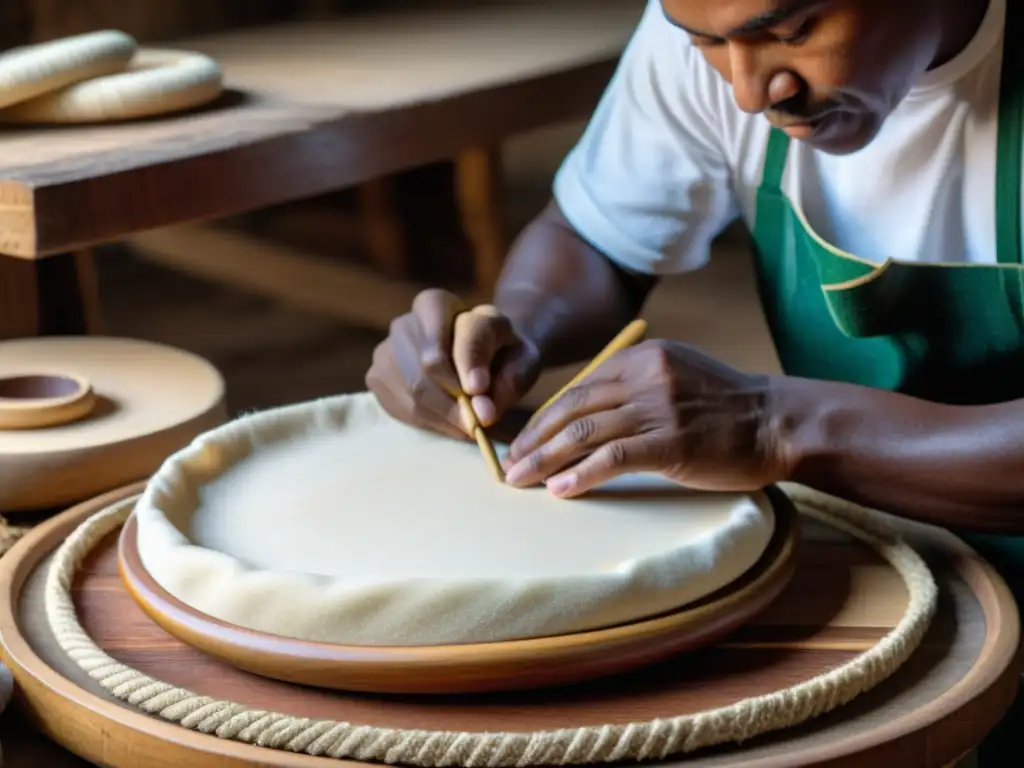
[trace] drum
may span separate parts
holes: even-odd
[[[77,505],[29,532],[0,563],[0,628],[4,657],[21,691],[22,710],[40,731],[85,759],[106,765],[333,765],[340,759],[417,766],[564,765],[675,759],[698,765],[796,766],[873,759],[885,764],[944,765],[970,750],[999,719],[1014,695],[1019,618],[1009,591],[992,569],[955,537],[795,487],[770,488],[758,494],[696,494],[647,476],[627,477],[571,502],[497,484],[473,444],[427,434],[390,420],[367,394],[357,394],[279,408],[212,427],[169,454],[150,478]]]

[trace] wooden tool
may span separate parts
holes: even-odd
[[[647,330],[647,322],[642,319],[636,319],[629,324],[613,338],[599,354],[554,395],[539,407],[533,415],[528,423],[532,423],[544,411],[558,400],[568,391],[577,385],[610,358],[619,352],[635,344],[643,337]]]
[[[93,336],[28,338],[0,342],[0,510],[6,513],[51,508],[80,501],[150,474],[171,454],[226,419],[223,378],[210,363],[190,353],[159,344],[129,339]]]
[[[806,681],[845,662],[883,638],[899,620],[906,606],[906,591],[897,573],[866,547],[845,534],[808,524],[792,584],[765,612],[713,648],[628,674],[582,686],[503,695],[442,698],[377,697],[300,687],[245,673],[169,636],[139,609],[117,576],[116,533],[90,554],[74,581],[76,614],[90,637],[116,659],[171,685],[268,711],[382,727],[479,732],[525,732],[658,718],[705,711]],[[1016,688],[1019,619],[1013,598],[996,571],[944,530],[892,521],[919,551],[927,551],[944,597],[930,631],[910,662],[873,692],[797,730],[664,763],[699,768],[738,764],[753,768],[835,764],[896,768],[908,764],[938,767],[962,757],[1001,718]],[[187,729],[111,697],[55,643],[45,618],[43,589],[50,556],[80,524],[115,501],[141,492],[140,484],[74,508],[36,528],[0,561],[0,631],[3,660],[17,678],[20,703],[43,733],[91,762],[118,768],[148,765],[243,766],[331,768],[338,760],[269,749]],[[415,663],[395,671],[397,675],[416,674]],[[11,749],[14,734],[5,737],[5,751]]]
[[[505,474],[502,468],[498,457],[492,443],[479,423],[468,396],[461,394],[456,397],[465,422],[470,425],[470,431],[480,449],[482,455],[499,483],[505,483]]]
[[[461,390],[449,393],[457,400],[463,420],[468,426],[468,431],[477,443],[484,458],[499,483],[505,483],[505,475],[492,443],[480,424],[469,397]],[[500,313],[493,305],[484,304],[460,313],[453,321],[457,330],[460,323],[468,318],[472,322],[472,316],[494,317]]]

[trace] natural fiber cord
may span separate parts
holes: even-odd
[[[872,648],[842,666],[787,689],[747,699],[714,710],[623,725],[603,725],[519,733],[479,733],[396,729],[303,718],[249,708],[235,702],[221,701],[158,681],[111,658],[92,641],[78,621],[70,590],[75,573],[89,551],[127,519],[136,499],[125,500],[95,515],[80,526],[57,551],[47,578],[45,602],[48,621],[61,648],[112,696],[141,710],[186,728],[253,745],[308,755],[432,768],[446,766],[494,768],[567,765],[662,759],[716,745],[741,741],[806,722],[847,703],[892,675],[918,647],[937,608],[938,588],[928,568],[918,554],[900,540],[869,510],[796,486],[783,487],[802,513],[848,533],[872,547],[899,572],[909,589],[909,606],[897,626]]]
[[[5,554],[30,530],[30,526],[18,526],[12,525],[4,518],[0,515],[0,556]]]

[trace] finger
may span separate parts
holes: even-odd
[[[427,410],[418,405],[407,389],[395,390],[386,384],[374,391],[383,409],[392,417],[421,429],[429,430],[460,441],[467,441],[471,439],[465,430],[445,419],[438,417],[436,413]]]
[[[666,456],[669,452],[665,435],[650,433],[642,435],[615,440],[604,445],[574,466],[548,479],[545,484],[551,493],[561,498],[572,498],[583,494],[617,477],[628,473],[661,471],[665,469]]]
[[[453,364],[451,354],[454,332],[454,320],[465,308],[464,303],[456,296],[450,292],[434,289],[429,289],[419,293],[414,300],[412,310],[420,329],[418,351],[420,365],[429,376],[453,395],[462,390]]]
[[[614,440],[632,437],[642,428],[642,424],[636,417],[635,410],[626,406],[617,409],[583,416],[571,422],[550,440],[514,464],[507,472],[506,483],[514,487],[527,487],[535,485],[553,476]]]
[[[522,431],[511,444],[508,457],[514,464],[537,449],[567,427],[569,423],[582,417],[604,411],[614,410],[628,402],[628,392],[624,383],[616,381],[596,381],[589,379],[568,390]]]
[[[423,347],[422,332],[416,319],[410,314],[394,322],[390,339],[394,357],[402,378],[414,402],[414,410],[421,421],[428,422],[435,420],[446,421],[469,435],[471,425],[466,424],[455,398],[421,365],[419,353]]]
[[[540,369],[537,351],[521,342],[514,346],[503,349],[496,358],[490,396],[493,403],[495,422],[509,409],[517,404],[536,382]]]
[[[509,319],[497,314],[493,307],[483,306],[461,314],[455,320],[452,347],[452,356],[462,391],[471,396],[486,395],[491,385],[491,367],[499,350],[517,340]]]
[[[384,411],[394,418],[405,423],[437,432],[456,439],[464,440],[468,439],[468,435],[446,419],[438,417],[435,413],[418,406],[410,390],[404,386],[405,382],[392,353],[392,346],[388,341],[377,347],[374,353],[373,362],[366,376],[366,387],[374,394]]]

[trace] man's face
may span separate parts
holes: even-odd
[[[661,0],[667,19],[687,33],[711,65],[731,84],[738,107],[749,113],[763,113],[775,126],[825,152],[843,155],[863,148],[876,136],[884,121],[937,56],[941,35],[935,13],[928,12],[932,2],[899,0]]]

